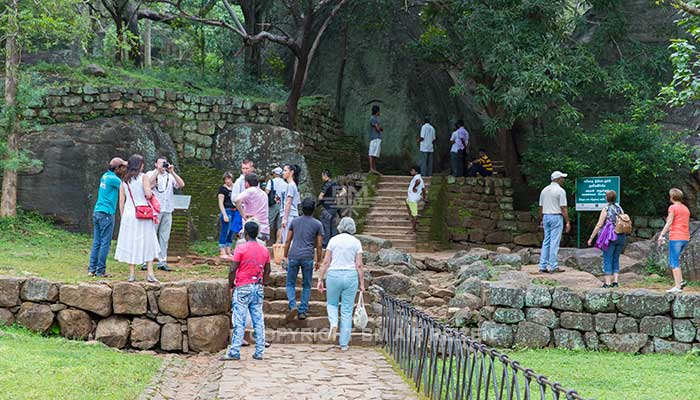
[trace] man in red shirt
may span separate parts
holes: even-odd
[[[247,315],[250,313],[255,335],[255,351],[253,358],[257,360],[262,360],[265,347],[265,334],[264,319],[262,310],[264,294],[263,286],[269,282],[270,268],[270,258],[268,249],[256,241],[260,229],[258,223],[249,220],[244,227],[244,234],[246,243],[236,246],[229,274],[229,287],[232,297],[232,310],[234,323],[231,344],[227,353],[221,360],[240,360],[240,350],[243,340]]]

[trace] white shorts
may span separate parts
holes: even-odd
[[[370,141],[369,146],[369,156],[373,157],[378,158],[380,157],[381,149],[381,139],[374,139]]]

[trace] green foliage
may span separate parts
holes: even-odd
[[[677,25],[685,31],[687,35],[682,38],[672,39],[669,48],[671,51],[670,60],[674,71],[672,80],[668,85],[662,88],[660,96],[667,101],[669,105],[678,107],[700,99],[700,51],[697,46],[700,41],[700,17],[693,16],[683,13],[684,18],[677,20]],[[696,1],[685,1],[692,6],[698,7],[700,4]]]

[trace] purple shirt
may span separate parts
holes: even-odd
[[[247,217],[252,217],[256,219],[260,225],[260,233],[266,234],[270,235],[269,219],[268,214],[269,210],[268,201],[268,196],[263,190],[258,187],[250,187],[244,190],[236,199],[236,201],[240,201],[243,209],[241,213],[243,220],[243,225],[245,225]]]
[[[467,148],[468,146],[469,138],[469,134],[465,128],[464,127],[460,127],[457,131],[457,135],[459,140],[460,150],[464,150],[465,149],[464,145],[466,144]]]

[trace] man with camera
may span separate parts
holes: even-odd
[[[155,183],[152,189],[160,204],[160,212],[158,216],[158,223],[156,226],[156,231],[160,247],[160,253],[158,257],[158,269],[165,271],[172,271],[167,265],[167,254],[168,244],[171,232],[172,222],[172,213],[174,210],[174,189],[182,189],[185,185],[184,181],[174,170],[174,166],[168,161],[166,157],[161,156],[156,161],[154,170],[148,172],[148,176],[152,179],[155,174]],[[145,263],[142,269],[146,269]]]

